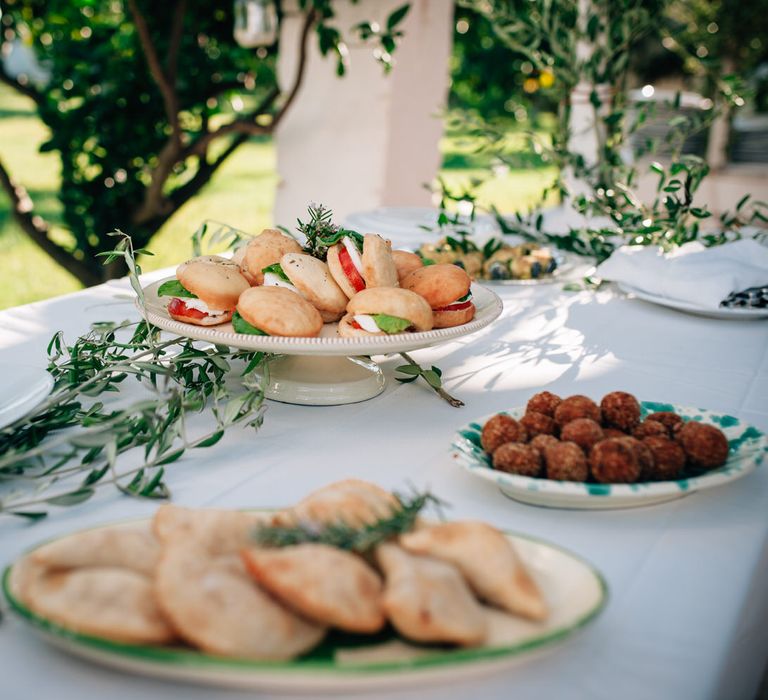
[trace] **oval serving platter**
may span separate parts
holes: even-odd
[[[674,411],[687,420],[694,420],[712,424],[724,432],[730,444],[729,456],[724,466],[701,475],[673,481],[645,482],[630,484],[609,484],[552,480],[505,473],[492,468],[489,457],[480,445],[480,435],[483,425],[493,414],[472,422],[458,431],[452,444],[454,458],[473,475],[497,484],[502,493],[515,500],[538,506],[578,509],[604,509],[638,507],[670,501],[698,491],[723,485],[748,474],[762,464],[768,451],[768,439],[759,429],[744,424],[737,418],[701,409],[644,401],[641,405],[642,417],[657,411]],[[526,407],[519,407],[506,412],[514,418],[523,417]]]
[[[522,535],[508,534],[519,554],[539,584],[551,608],[550,618],[545,623],[535,623],[505,615],[499,633],[504,643],[480,648],[450,649],[410,645],[390,632],[367,638],[333,633],[317,648],[301,658],[287,662],[263,662],[214,656],[179,646],[132,645],[74,632],[34,613],[17,596],[13,564],[6,569],[2,581],[3,592],[12,610],[48,642],[76,656],[129,673],[200,684],[310,693],[404,688],[420,684],[446,683],[503,670],[556,647],[595,619],[607,604],[607,587],[602,575],[583,559],[555,545]]]

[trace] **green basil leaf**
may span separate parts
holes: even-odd
[[[232,322],[233,328],[236,333],[251,335],[256,335],[267,336],[269,334],[253,326],[240,316],[239,311],[235,311],[233,315]]]
[[[277,276],[281,279],[286,282],[291,283],[289,278],[284,271],[279,262],[261,269],[263,274],[271,273]]]
[[[168,280],[159,287],[157,292],[158,296],[168,296],[184,298],[198,298],[196,295],[190,292],[177,280]]]
[[[384,314],[372,314],[371,316],[382,331],[389,334],[394,334],[402,332],[414,324],[409,320]]]
[[[342,238],[347,237],[351,239],[354,243],[359,252],[362,252],[364,237],[359,233],[355,231],[342,228],[335,232],[335,233],[319,237],[320,242],[326,247],[330,247],[340,242]]]

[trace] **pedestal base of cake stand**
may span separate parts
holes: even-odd
[[[361,402],[379,395],[385,388],[385,377],[380,367],[368,357],[282,355],[270,360],[267,366],[268,385],[265,394],[268,399],[291,404],[326,406]]]

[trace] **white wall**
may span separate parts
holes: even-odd
[[[304,215],[308,202],[321,202],[332,208],[337,222],[353,211],[366,210],[382,205],[430,205],[430,194],[421,186],[435,177],[440,164],[438,145],[444,127],[438,113],[444,108],[449,86],[449,61],[453,26],[453,0],[412,0],[409,14],[401,26],[405,35],[395,54],[395,67],[388,76],[373,58],[370,46],[350,46],[348,73],[341,79],[336,76],[335,57],[320,57],[313,37],[304,83],[298,98],[276,132],[277,164],[279,179],[274,216],[275,223],[292,226],[298,216]],[[382,25],[391,11],[401,5],[405,0],[362,0],[358,4],[338,3],[337,25],[345,31],[362,20],[376,20]],[[300,17],[287,17],[282,25],[279,73],[282,86],[289,85],[295,72]]]

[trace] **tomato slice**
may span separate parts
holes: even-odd
[[[366,288],[366,284],[362,277],[356,268],[347,249],[342,244],[339,254],[339,261],[344,272],[356,293]]]
[[[176,298],[174,297],[168,305],[168,312],[178,316],[186,316],[197,319],[201,319],[206,317],[210,314],[196,309],[187,307],[186,303],[180,298]]]
[[[451,304],[446,306],[433,309],[433,312],[454,311],[462,310],[468,308],[472,305],[472,301],[467,301],[462,303],[457,303]]]
[[[364,330],[360,324],[356,321],[352,320],[349,325],[353,328],[357,330]]]

